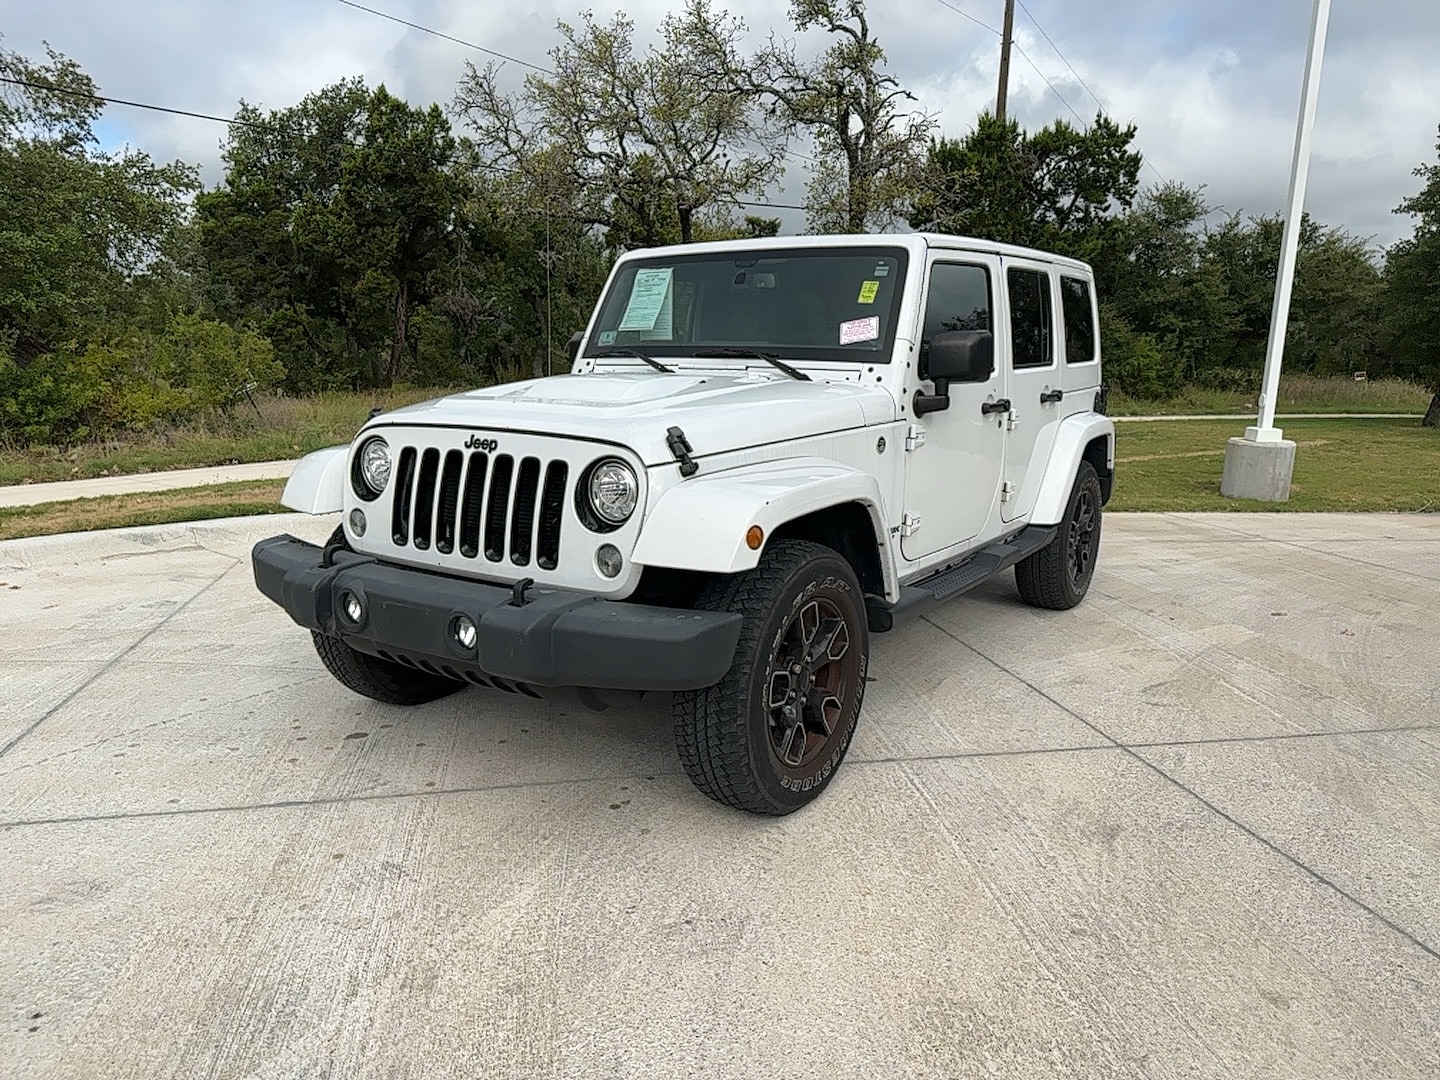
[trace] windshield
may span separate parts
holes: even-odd
[[[623,265],[602,301],[599,319],[587,344],[586,357],[601,356],[612,350],[639,351],[656,356],[693,356],[717,350],[744,349],[770,352],[792,360],[889,362],[908,258],[904,248],[854,248],[774,249],[634,260]]]

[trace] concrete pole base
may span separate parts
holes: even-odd
[[[1297,444],[1290,440],[1257,442],[1245,438],[1231,437],[1227,444],[1221,486],[1221,496],[1275,502],[1288,502]]]

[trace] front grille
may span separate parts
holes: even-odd
[[[398,455],[392,510],[392,539],[396,546],[451,554],[457,551],[462,558],[526,566],[534,559],[539,568],[553,571],[557,565],[569,467],[559,459],[545,465],[538,457],[495,454],[449,450],[442,456],[439,449],[404,447]]]

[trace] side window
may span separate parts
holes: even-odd
[[[931,269],[919,357],[919,378],[928,378],[928,360],[930,343],[937,334],[965,330],[991,330],[991,300],[989,270],[983,266],[955,263],[935,263]]]
[[[1062,277],[1060,286],[1065,333],[1066,357],[1067,364],[1080,364],[1092,362],[1096,357],[1094,314],[1089,283],[1081,279]]]
[[[1009,269],[1007,277],[1010,305],[1013,354],[1013,366],[1017,369],[1048,366],[1053,360],[1053,335],[1050,278],[1047,272],[1024,269]]]

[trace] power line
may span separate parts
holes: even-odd
[[[180,108],[164,106],[60,87],[44,83],[0,75],[0,83],[8,84],[76,99],[136,108],[144,110],[204,120],[231,126],[263,131],[278,131],[286,129],[272,123],[223,117]],[[504,169],[489,163],[468,161],[462,156],[451,156],[436,164],[469,164],[478,170],[504,176]],[[730,201],[737,205],[775,209],[810,210],[809,206],[735,199]]]
[[[1017,41],[1011,45],[1042,80],[1050,90],[1083,127],[1088,122],[1070,103]],[[1108,113],[1099,99],[1078,74],[1021,0],[1020,6],[1045,39],[1065,63],[1080,84],[1096,101],[1102,115],[1109,119]],[[935,0],[941,5],[988,31],[998,37],[1003,37],[1002,32],[974,17],[945,0]],[[1142,155],[1142,162],[1163,182],[1167,181],[1147,156]]]
[[[945,0],[936,0],[943,6],[996,36],[1002,36],[1002,32],[998,29],[986,23],[964,11]]]
[[[552,70],[509,55],[462,39],[382,11],[357,3],[352,0],[337,0],[344,5],[443,39],[450,41],[491,56],[552,76],[557,74]]]
[[[1018,0],[1021,9],[1044,39],[1066,66],[1074,78],[1096,103],[1103,113],[1105,108],[1102,102],[1081,76],[1044,29],[1022,0]]]
[[[558,74],[553,70],[473,43],[423,25],[364,5],[351,0],[338,0],[336,1],[350,7],[492,56],[527,67],[539,73],[554,77]],[[784,156],[818,165],[818,160],[788,148],[781,152]],[[764,149],[758,141],[753,139],[745,139],[751,144]]]
[[[83,92],[32,81],[0,76],[0,82],[77,99],[124,106],[222,123],[229,125],[265,130],[272,129],[273,125],[238,119],[221,117],[209,114]]]

